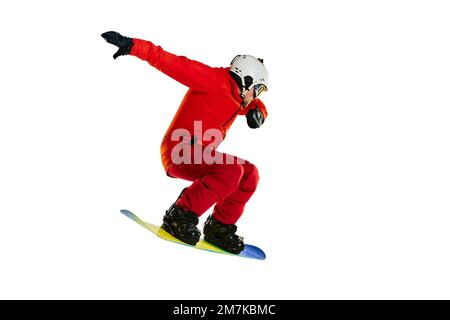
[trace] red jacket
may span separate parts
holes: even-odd
[[[241,108],[241,99],[239,93],[239,88],[229,73],[229,68],[214,68],[182,56],[177,56],[168,52],[148,41],[133,38],[133,44],[130,54],[146,61],[155,68],[181,83],[189,88],[164,136],[161,145],[161,155],[163,165],[167,173],[171,163],[171,149],[178,141],[171,141],[171,135],[174,130],[180,128],[187,129],[190,133],[194,134],[194,121],[202,120],[202,135],[207,129],[214,128],[221,130],[224,139],[228,130],[234,121],[237,115],[244,115],[250,110],[258,107],[266,118],[268,114],[262,100],[255,99],[245,108]]]

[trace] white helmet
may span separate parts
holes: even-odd
[[[235,79],[237,80],[242,87],[241,97],[245,96],[246,92],[255,86],[255,98],[262,92],[268,90],[268,83],[269,79],[268,72],[266,68],[263,63],[263,60],[250,55],[238,55],[231,61],[230,71]]]

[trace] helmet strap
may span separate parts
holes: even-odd
[[[240,96],[243,100],[244,99],[246,94],[247,94],[248,91],[243,85]]]
[[[244,99],[246,94],[248,90],[245,85],[245,79],[238,75],[232,72],[230,72],[231,75],[235,81],[239,88],[240,86],[241,90],[240,96],[242,100]]]

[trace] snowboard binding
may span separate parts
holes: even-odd
[[[206,241],[219,247],[223,249],[228,252],[235,254],[239,254],[245,247],[243,240],[243,238],[235,234],[237,230],[236,225],[232,224],[223,224],[217,220],[211,215],[207,219],[203,228],[204,238]]]
[[[176,238],[186,243],[191,245],[195,245],[200,239],[201,233],[197,227],[196,227],[199,221],[198,216],[192,212],[188,212],[179,207],[175,202],[167,211],[163,219],[163,223],[161,227],[163,229]]]

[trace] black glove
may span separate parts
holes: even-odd
[[[264,116],[262,112],[257,108],[254,109],[250,110],[249,110],[246,115],[247,121],[248,126],[253,129],[259,128],[264,122]]]
[[[129,54],[133,45],[132,39],[128,37],[123,36],[119,33],[114,31],[109,31],[107,32],[106,32],[101,35],[107,42],[119,47],[118,51],[113,55],[114,60],[115,59],[120,56]]]

